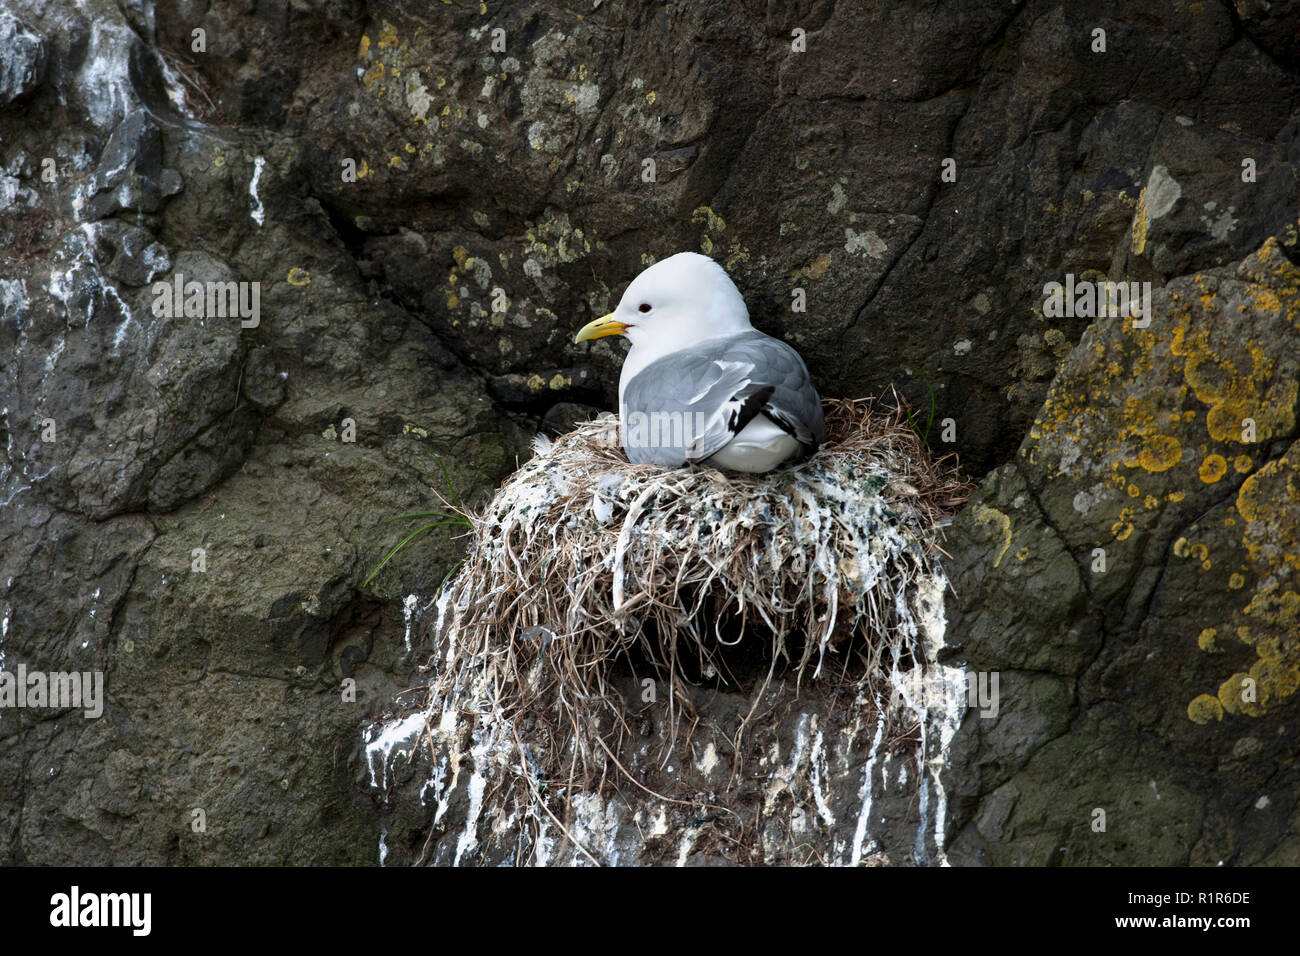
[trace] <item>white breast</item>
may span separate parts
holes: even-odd
[[[778,426],[767,416],[760,413],[751,420],[730,442],[708,459],[710,464],[735,471],[758,473],[772,470],[797,452],[800,446],[796,439]]]

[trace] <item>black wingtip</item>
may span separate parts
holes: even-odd
[[[775,391],[775,386],[763,386],[756,389],[745,397],[728,422],[728,427],[733,434],[737,433],[749,424],[764,408]]]

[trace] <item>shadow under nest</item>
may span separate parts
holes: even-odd
[[[602,417],[552,441],[537,438],[533,457],[506,480],[482,513],[473,515],[466,561],[424,610],[433,650],[425,725],[428,741],[526,779],[533,798],[552,787],[573,788],[628,773],[618,757],[648,699],[665,709],[664,762],[677,746],[679,726],[693,719],[692,691],[712,687],[752,698],[751,718],[776,680],[800,690],[810,680],[837,697],[847,689],[878,704],[884,682],[934,654],[925,647],[929,622],[941,617],[946,580],[936,560],[941,530],[969,493],[951,457],[936,461],[908,423],[904,405],[895,396],[892,408],[864,399],[827,401],[828,443],[805,463],[762,475],[629,464],[621,449],[614,416]],[[737,762],[747,717],[734,735]],[[640,694],[632,703],[619,688]]]

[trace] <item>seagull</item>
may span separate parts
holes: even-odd
[[[649,266],[630,283],[616,310],[582,327],[574,343],[615,335],[625,336],[631,342],[620,375],[619,400],[623,447],[630,461],[673,467],[702,464],[739,472],[763,473],[812,455],[826,439],[820,398],[799,353],[784,342],[752,328],[744,299],[723,268],[707,256],[685,251]]]

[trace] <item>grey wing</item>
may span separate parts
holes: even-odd
[[[706,459],[724,446],[758,414],[763,413],[798,440],[811,453],[824,439],[824,424],[819,397],[812,386],[802,359],[787,344],[756,331],[738,336],[708,341],[654,362],[630,380],[624,394],[624,445],[630,461],[674,466]]]
[[[773,391],[760,410],[776,424],[799,441],[807,454],[814,451],[825,441],[825,426],[820,397],[812,383],[805,364],[796,350],[780,340],[756,331],[740,337],[730,353],[738,360],[745,360],[756,366],[754,381],[772,386]]]

